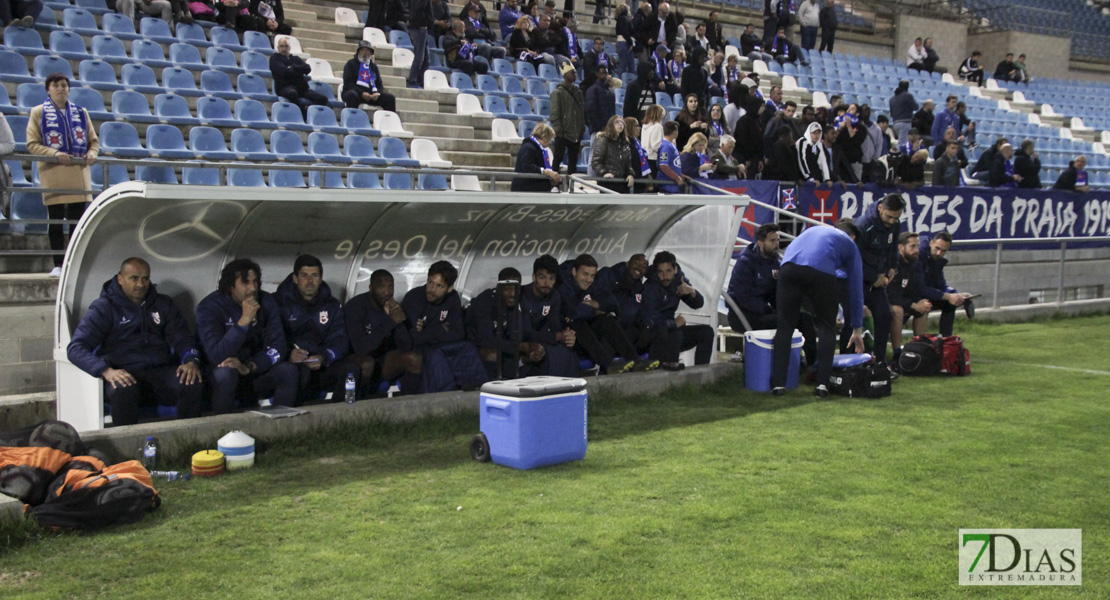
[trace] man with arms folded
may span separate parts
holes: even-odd
[[[406,314],[394,297],[394,278],[389,271],[380,268],[371,274],[369,291],[351,298],[345,306],[345,324],[353,353],[352,357],[360,365],[362,384],[361,395],[367,395],[381,382],[399,379],[400,394],[412,394],[421,392],[423,358],[420,353],[413,351],[413,343],[408,330]]]
[[[450,262],[441,260],[430,265],[426,284],[412,289],[403,298],[401,306],[406,316],[414,348],[424,355],[424,375],[425,391],[434,392],[458,389],[470,390],[476,389],[489,378],[474,344],[466,339],[464,316],[460,297],[453,287],[459,273]]]
[[[550,255],[543,255],[535,260],[533,266],[533,279],[521,292],[520,302],[523,319],[524,341],[541,343],[544,349],[543,361],[524,370],[526,375],[535,374],[568,377],[576,377],[579,371],[577,357],[572,349],[577,342],[574,330],[564,325],[561,315],[561,298],[555,291],[559,268],[558,262]]]

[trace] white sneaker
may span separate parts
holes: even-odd
[[[61,267],[55,267],[49,272],[48,276],[53,277],[60,277],[62,271]]]
[[[368,110],[372,110],[374,108],[371,104],[363,103],[359,105],[359,109],[364,111]]]

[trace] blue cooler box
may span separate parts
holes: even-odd
[[[772,347],[776,330],[756,330],[745,332],[744,366],[745,376],[745,387],[751,391],[766,392],[771,391],[772,359]],[[801,352],[803,337],[799,330],[795,330],[792,337],[791,352],[786,384],[786,389],[793,389],[798,387]]]
[[[493,381],[483,385],[480,394],[480,430],[488,439],[490,458],[498,464],[519,469],[527,469],[585,458],[587,443],[587,402],[586,381],[582,379],[545,376],[537,376],[507,381]]]

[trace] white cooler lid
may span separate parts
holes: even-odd
[[[480,392],[518,398],[545,396],[583,391],[587,385],[586,380],[578,378],[569,378],[549,376],[534,376],[504,381],[493,381],[483,384]]]

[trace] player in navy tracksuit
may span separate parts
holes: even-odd
[[[661,336],[666,336],[665,326],[658,322],[655,327],[648,328],[644,312],[644,279],[649,267],[645,254],[635,254],[626,261],[599,270],[595,279],[595,286],[605,293],[615,297],[617,304],[617,317],[619,325],[640,352],[649,352],[648,369],[658,368],[662,358],[649,354],[654,342]]]
[[[573,350],[576,340],[575,331],[564,325],[560,309],[560,295],[554,291],[557,279],[559,267],[555,257],[544,255],[535,260],[533,266],[533,280],[521,290],[520,303],[522,314],[523,337],[525,342],[537,342],[544,347],[544,359],[536,365],[525,365],[524,375],[545,375],[567,377],[575,377],[579,373],[578,360]]]
[[[680,300],[691,308],[698,309],[704,306],[704,297],[692,287],[681,270],[673,253],[662,251],[655,255],[644,292],[645,297],[644,318],[649,329],[661,324],[666,330],[666,336],[656,337],[658,348],[651,352],[652,357],[659,356],[662,368],[668,370],[679,370],[685,367],[678,359],[681,352],[695,347],[695,365],[708,364],[712,356],[715,333],[711,326],[687,324],[684,317],[676,314]]]
[[[476,345],[490,379],[508,380],[518,378],[522,359],[534,362],[542,360],[543,349],[537,344],[525,344],[523,340],[521,309],[519,305],[520,272],[512,267],[507,267],[499,271],[497,285],[484,291],[472,299],[465,311],[466,337]]]
[[[457,277],[457,269],[447,261],[438,261],[430,266],[427,283],[408,292],[403,299],[401,305],[406,316],[415,350],[422,352],[424,356],[423,366],[425,391],[430,392],[445,391],[460,388],[466,390],[475,389],[489,379],[474,344],[466,339],[464,317],[460,297],[453,287]]]
[[[922,280],[921,295],[931,301],[933,308],[940,308],[939,331],[942,336],[952,336],[956,308],[963,306],[969,319],[974,317],[974,306],[969,293],[958,293],[955,289],[948,287],[943,270],[948,261],[945,257],[952,244],[952,235],[946,231],[940,231],[930,238],[924,236],[920,241],[920,255],[917,265],[921,272]],[[917,318],[913,327],[917,332]]]
[[[159,400],[176,403],[178,418],[200,417],[203,390],[199,365],[200,359],[195,338],[170,297],[159,293],[150,281],[150,265],[142,258],[130,258],[124,261],[117,276],[105,282],[101,293],[81,320],[67,348],[67,356],[72,363],[90,375],[104,379],[104,389],[115,426],[137,423],[139,403]]]
[[[863,265],[864,303],[871,312],[875,324],[874,341],[874,353],[879,361],[885,363],[887,343],[889,338],[892,319],[889,302],[885,288],[893,275],[898,262],[897,240],[901,231],[900,218],[905,207],[905,200],[898,194],[889,194],[880,201],[869,206],[863,214],[854,221],[861,235],[857,240]]]
[[[817,333],[817,397],[826,397],[836,346],[835,331],[838,305],[842,296],[841,281],[847,279],[846,318],[852,331],[849,343],[858,353],[864,350],[862,331],[864,296],[861,254],[855,240],[859,238],[858,227],[845,219],[835,227],[817,226],[808,228],[789,245],[784,255],[780,272],[777,303],[779,323],[773,343],[772,393],[777,396],[784,395],[789,366],[792,338],[803,302],[812,309]]]
[[[394,278],[390,272],[380,269],[372,273],[370,279],[370,290],[349,300],[344,308],[347,333],[353,351],[352,358],[360,365],[362,377],[361,396],[369,395],[381,381],[391,381],[400,378],[398,384],[402,395],[422,392],[423,355],[413,350],[413,343],[409,333],[405,312],[394,298]]]
[[[594,285],[598,267],[596,260],[587,253],[563,264],[557,289],[561,299],[561,310],[563,318],[575,332],[578,351],[594,362],[606,373],[622,373],[637,368],[647,368],[638,364],[636,349],[621,329],[617,321],[611,314],[618,310],[615,298],[603,292]]]
[[[296,258],[293,272],[279,286],[275,295],[280,306],[285,335],[292,346],[289,355],[289,362],[299,366],[298,404],[316,398],[321,392],[332,391],[332,401],[341,401],[344,397],[347,376],[354,376],[357,392],[361,376],[360,365],[348,357],[349,346],[342,308],[338,299],[333,296],[327,283],[323,281],[322,266],[319,258],[305,254]]]
[[[914,317],[914,335],[924,334],[927,316],[932,307],[931,301],[923,296],[924,280],[919,263],[919,236],[914,232],[907,231],[900,234],[898,241],[899,261],[895,274],[887,288],[887,293],[892,313],[892,323],[891,334],[893,363],[897,364],[902,344],[902,327],[908,317]]]
[[[208,377],[211,385],[213,409],[218,415],[235,409],[237,398],[249,402],[271,396],[275,405],[293,406],[296,401],[299,376],[297,366],[284,360],[288,353],[288,345],[284,335],[280,308],[273,296],[259,289],[261,273],[259,265],[248,259],[237,259],[227,264],[222,270],[217,291],[211,293],[198,304],[196,311],[197,330],[208,365]]]

